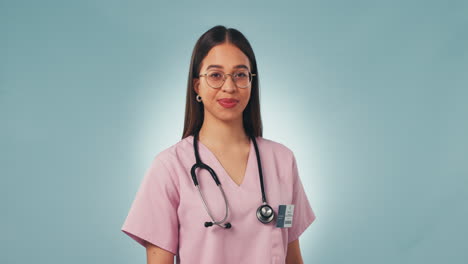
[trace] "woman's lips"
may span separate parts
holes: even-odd
[[[222,106],[226,108],[231,108],[237,105],[238,101],[239,100],[225,98],[223,99],[218,100],[218,103]]]

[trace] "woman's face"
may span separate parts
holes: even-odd
[[[220,120],[227,121],[232,121],[240,118],[242,121],[242,114],[249,101],[251,92],[251,84],[246,88],[241,88],[237,87],[230,75],[228,75],[222,86],[217,89],[210,87],[207,83],[206,77],[194,78],[194,91],[201,96],[204,107],[205,115],[209,115]],[[246,67],[248,71],[251,71],[251,66],[248,57],[238,48],[232,44],[224,43],[212,48],[202,62],[199,74],[203,74],[210,70],[216,70],[226,74],[233,73],[244,68],[238,67]],[[237,100],[237,104],[232,107],[225,107],[218,101],[224,98],[231,98]]]

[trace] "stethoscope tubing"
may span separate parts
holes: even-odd
[[[224,227],[220,224],[225,222],[228,216],[229,207],[228,202],[228,200],[227,200],[223,189],[221,185],[219,185],[219,187],[222,193],[225,203],[225,209],[226,207],[225,215],[223,219],[224,220],[216,221],[215,221],[213,216],[208,208],[203,195],[198,185],[197,188],[201,197],[202,197],[203,204],[207,212],[212,220],[213,224],[215,224],[222,227]]]
[[[216,172],[209,166],[201,161],[199,154],[198,147],[198,130],[194,136],[194,143],[193,141],[196,163],[192,167],[190,171],[193,181],[199,193],[205,208],[212,221],[211,223],[207,222],[205,224],[205,228],[214,224],[224,228],[230,228],[232,224],[228,223],[224,226],[220,224],[225,222],[228,216],[229,208],[229,204]],[[225,214],[224,218],[220,221],[215,221],[214,218],[209,209],[204,196],[200,189],[195,170],[198,168],[208,170],[213,179],[220,190],[223,196],[225,203]],[[258,219],[263,223],[268,223],[272,221],[274,217],[274,212],[272,208],[267,204],[264,188],[263,176],[262,169],[258,147],[255,138],[251,135],[251,139],[254,145],[256,155],[260,181],[262,197],[262,205],[257,210],[256,214]],[[262,212],[265,208],[268,213]]]

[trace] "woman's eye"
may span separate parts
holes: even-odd
[[[237,73],[236,76],[243,78],[243,77],[247,77],[248,76],[244,73]]]
[[[216,78],[218,78],[222,76],[218,73],[213,73],[209,76],[211,77]]]

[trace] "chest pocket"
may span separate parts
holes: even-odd
[[[271,193],[269,197],[268,202],[275,212],[275,219],[273,222],[271,233],[271,264],[285,264],[288,236],[288,232],[289,228],[280,228],[276,227],[276,223],[278,218],[278,213],[279,205],[283,205],[292,204],[292,184],[289,182],[284,182],[284,178],[278,178],[281,184],[270,185],[270,189]]]
[[[271,242],[272,240],[271,246],[272,246],[271,250],[272,256],[272,263],[275,264],[284,264],[285,256],[284,242],[283,235],[284,230],[283,228],[279,228],[273,227],[272,233],[272,237]]]

